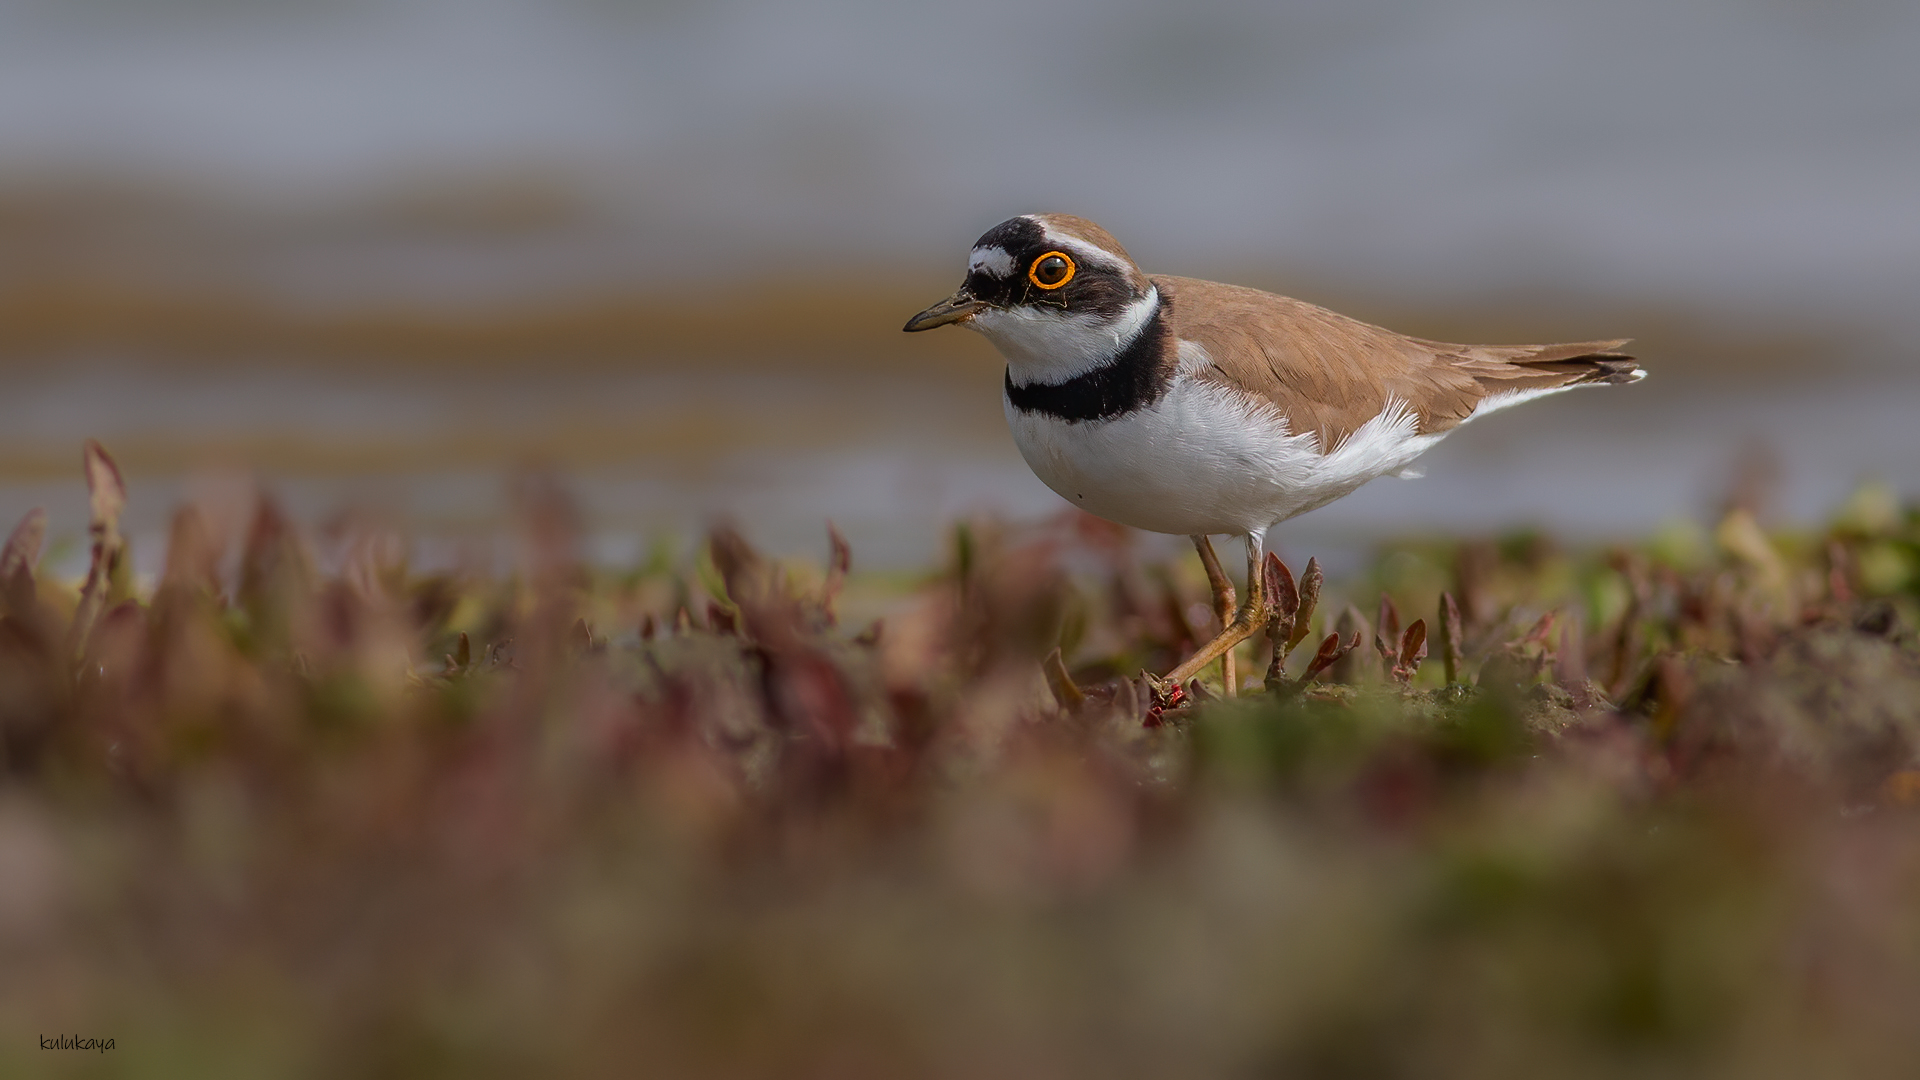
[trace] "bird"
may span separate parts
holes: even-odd
[[[1072,504],[1099,517],[1141,530],[1189,536],[1208,572],[1222,631],[1165,676],[1147,681],[1164,698],[1220,657],[1232,695],[1232,648],[1262,629],[1265,609],[1260,563],[1268,530],[1282,521],[1326,505],[1382,475],[1415,476],[1414,461],[1458,426],[1503,408],[1581,386],[1636,382],[1646,375],[1633,356],[1617,351],[1631,339],[1540,345],[1464,345],[1408,337],[1291,297],[1231,284],[1146,273],[1111,234],[1090,220],[1067,214],[1033,212],[1002,221],[975,241],[960,289],[909,319],[907,333],[955,324],[983,334],[1006,360],[1002,404],[1014,441],[1036,477]],[[1242,537],[1248,564],[1246,599],[1239,607],[1210,543],[1212,534]]]

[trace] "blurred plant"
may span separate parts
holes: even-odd
[[[1770,534],[1736,508],[1714,533],[1720,548],[1682,565],[1642,545],[1582,557],[1537,538],[1398,547],[1361,580],[1388,584],[1372,624],[1309,563],[1300,577],[1267,556],[1266,693],[1229,700],[1196,680],[1182,707],[1152,715],[1135,671],[1169,665],[1204,629],[1206,584],[1177,565],[1142,564],[1126,536],[1072,517],[1027,531],[981,521],[956,528],[951,562],[903,592],[861,576],[837,532],[819,572],[769,560],[734,529],[716,529],[692,557],[606,572],[580,562],[575,509],[551,477],[516,485],[520,558],[513,573],[414,573],[397,538],[364,521],[330,531],[326,557],[265,497],[233,552],[192,506],[175,515],[160,580],[136,590],[117,519],[126,491],[108,453],[88,443],[92,558],[81,582],[52,581],[38,566],[47,519],[29,513],[0,548],[0,1009],[28,1026],[116,1035],[120,1049],[53,1072],[586,1076],[634,1066],[673,1075],[1402,1075],[1911,1075],[1920,968],[1907,917],[1920,898],[1920,680],[1915,575],[1879,567],[1917,565],[1920,515],[1865,495],[1819,535]],[[4,1044],[0,1072],[24,1072],[28,1058]],[[1296,677],[1288,659],[1319,637]]]

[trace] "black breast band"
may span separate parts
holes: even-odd
[[[1152,404],[1166,391],[1171,366],[1166,345],[1167,332],[1161,307],[1157,307],[1148,322],[1126,347],[1106,364],[1061,383],[1018,386],[1012,382],[1010,367],[1005,378],[1005,394],[1013,406],[1023,413],[1038,413],[1070,422],[1112,419]]]

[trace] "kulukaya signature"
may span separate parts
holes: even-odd
[[[64,1049],[69,1050],[96,1049],[102,1052],[115,1048],[114,1039],[110,1038],[103,1039],[86,1037],[75,1035],[58,1035],[51,1038],[43,1035],[39,1039],[41,1049]]]

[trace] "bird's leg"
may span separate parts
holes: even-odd
[[[1264,529],[1246,536],[1249,569],[1246,600],[1223,627],[1222,632],[1163,678],[1148,680],[1157,697],[1167,697],[1215,659],[1225,654],[1264,628],[1267,612],[1260,561],[1264,543]]]
[[[1237,596],[1231,581],[1225,573],[1207,535],[1193,535],[1191,539],[1199,555],[1211,589],[1215,614],[1223,631],[1229,626],[1237,604]],[[1226,696],[1236,696],[1236,676],[1234,651],[1229,649],[1222,655],[1223,681]]]

